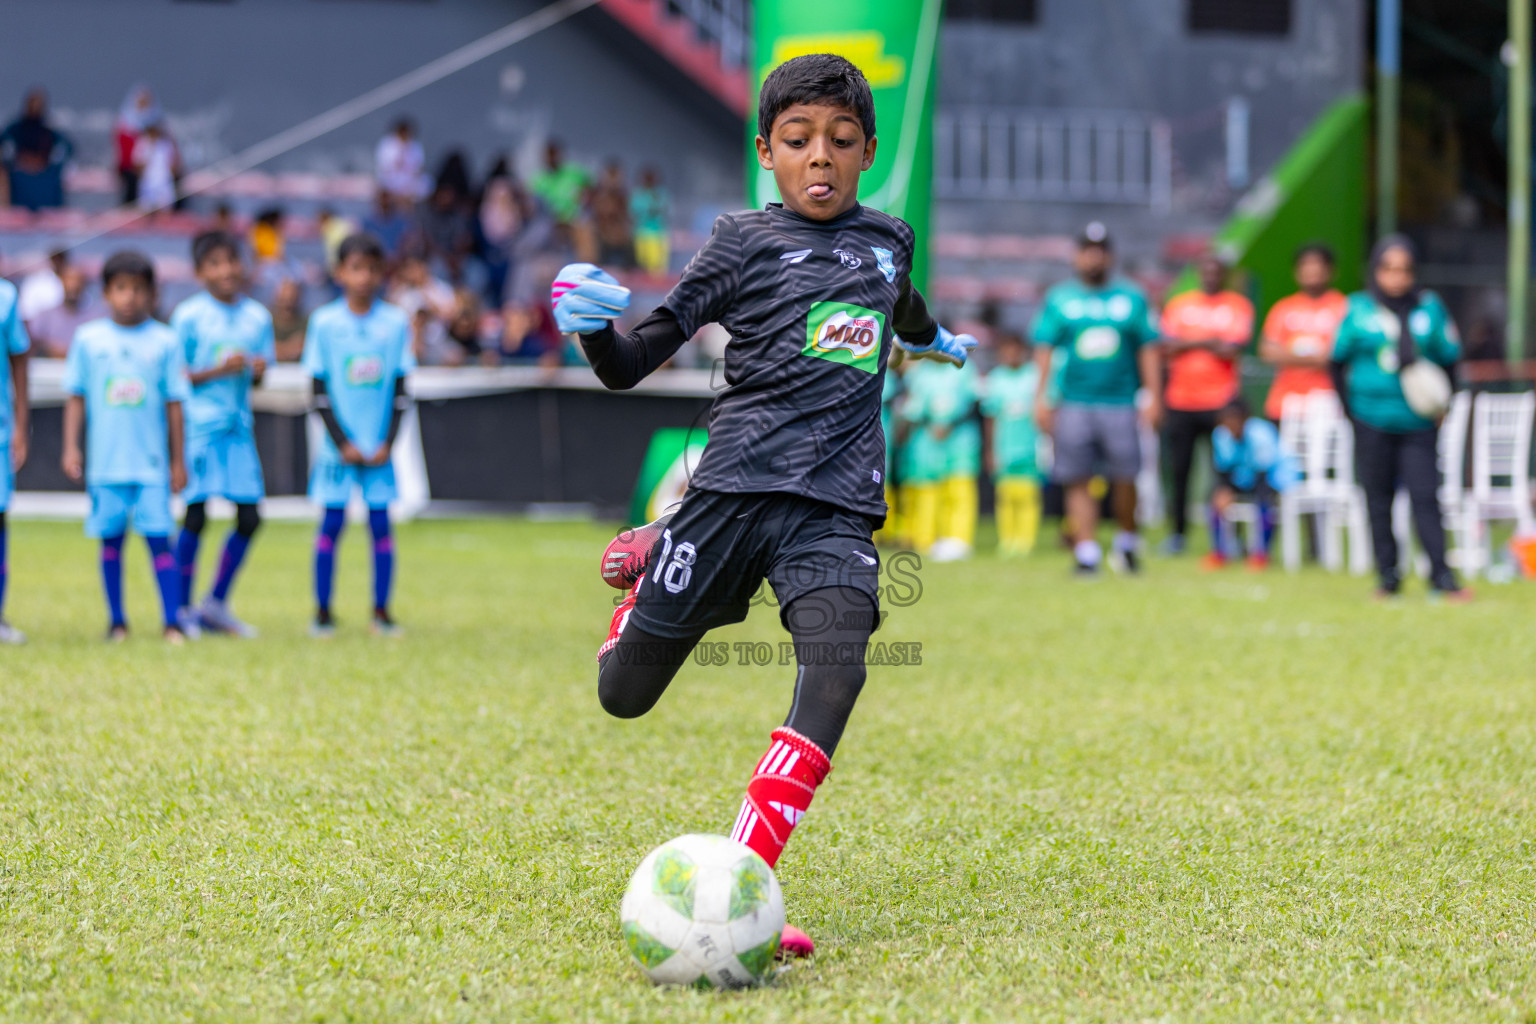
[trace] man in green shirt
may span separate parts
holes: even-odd
[[[546,146],[545,168],[533,178],[530,184],[531,190],[548,208],[558,224],[568,227],[581,216],[584,192],[592,182],[588,171],[578,164],[566,161],[562,143],[551,139]]]
[[[1139,388],[1148,391],[1140,419],[1155,432],[1162,416],[1159,397],[1161,372],[1155,323],[1145,296],[1132,282],[1112,275],[1112,244],[1104,224],[1092,222],[1082,231],[1074,264],[1076,279],[1063,282],[1050,289],[1032,327],[1036,363],[1042,380],[1050,374],[1054,352],[1062,352],[1058,381],[1059,401],[1053,408],[1048,389],[1039,389],[1035,414],[1041,429],[1054,438],[1054,478],[1065,487],[1068,534],[1073,540],[1078,574],[1088,576],[1098,573],[1103,554],[1097,540],[1098,506],[1088,489],[1091,478],[1101,472],[1110,482],[1118,530],[1112,547],[1116,565],[1130,572],[1137,572],[1139,552],[1136,479],[1142,464],[1136,403]]]

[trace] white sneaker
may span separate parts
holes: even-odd
[[[178,610],[175,623],[187,640],[197,640],[201,638],[202,632],[198,614],[189,607],[184,607]]]
[[[0,619],[0,645],[24,645],[27,641],[26,634]]]
[[[240,620],[230,611],[227,602],[217,600],[210,595],[200,604],[197,615],[203,626],[211,631],[253,640],[258,634],[256,628]]]

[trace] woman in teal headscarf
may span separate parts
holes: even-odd
[[[1379,241],[1372,251],[1367,289],[1352,295],[1336,337],[1332,363],[1337,388],[1354,427],[1356,475],[1365,495],[1378,577],[1378,597],[1394,597],[1401,588],[1397,542],[1392,529],[1392,505],[1398,488],[1408,491],[1415,530],[1431,566],[1430,584],[1434,592],[1456,601],[1470,598],[1446,563],[1446,544],[1438,496],[1439,476],[1437,461],[1438,420],[1415,410],[1404,391],[1402,371],[1423,359],[1449,373],[1460,355],[1459,335],[1438,295],[1417,285],[1415,249],[1407,237],[1392,234]]]

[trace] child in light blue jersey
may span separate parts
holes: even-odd
[[[170,318],[187,365],[192,394],[186,410],[188,480],[185,517],[176,550],[181,582],[182,605],[177,618],[184,632],[193,637],[202,629],[242,637],[255,637],[256,630],[233,615],[228,604],[229,591],[260,521],[258,504],[264,495],[264,481],[255,439],[249,390],[261,381],[269,362],[276,360],[272,317],[260,303],[242,294],[246,275],[237,239],[219,230],[198,235],[191,244],[195,269],[205,289],[181,303]],[[236,525],[226,539],[214,586],[195,613],[192,609],[200,535],[206,523],[206,500],[217,495],[236,505]]]
[[[126,640],[127,625],[122,598],[121,550],[130,524],[143,536],[151,552],[162,603],[165,640],[179,645],[186,639],[175,618],[180,602],[180,579],[167,536],[172,528],[170,494],[187,484],[183,455],[183,406],[190,393],[180,346],[170,328],[149,318],[154,292],[154,271],[148,260],[136,252],[118,252],[105,261],[102,292],[112,315],[82,325],[76,332],[68,356],[64,387],[69,396],[64,415],[63,470],[71,480],[85,480],[92,505],[86,532],[102,541],[101,566],[110,615],[108,640]],[[87,427],[86,449],[81,448],[82,425]]]
[[[29,439],[29,411],[27,369],[29,339],[18,311],[18,290],[10,282],[0,279],[0,644],[18,645],[25,642],[25,634],[9,625],[3,615],[8,570],[6,514],[13,488],[13,475],[26,461]]]
[[[382,245],[370,235],[353,235],[341,242],[335,276],[344,296],[314,311],[309,320],[302,363],[311,376],[316,409],[326,428],[325,442],[312,467],[309,496],[325,510],[315,545],[314,575],[317,610],[311,634],[329,637],[334,631],[331,603],[335,548],[345,522],[345,506],[354,491],[360,491],[367,506],[374,545],[374,590],[373,629],[383,636],[399,631],[388,610],[393,571],[393,548],[387,504],[398,496],[391,453],[406,405],[405,377],[415,366],[408,319],[402,310],[376,298],[385,271]]]

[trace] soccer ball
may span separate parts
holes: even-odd
[[[782,893],[773,871],[756,852],[721,835],[685,835],[663,844],[644,858],[632,877],[620,908],[623,939],[641,970],[656,984],[732,988],[748,986],[764,979],[772,969],[785,921]]]

